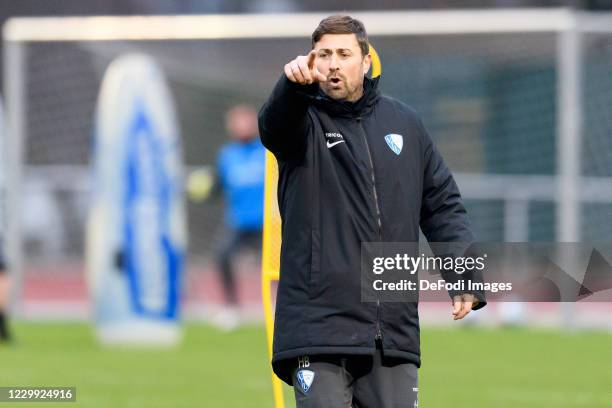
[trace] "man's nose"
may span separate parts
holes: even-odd
[[[332,54],[331,56],[330,65],[329,67],[330,71],[335,71],[339,69],[338,59],[335,54]]]

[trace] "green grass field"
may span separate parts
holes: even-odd
[[[246,327],[230,334],[223,333],[205,325],[188,325],[183,345],[173,350],[139,350],[102,348],[96,344],[89,326],[84,324],[17,323],[13,326],[18,342],[12,347],[0,347],[0,386],[76,386],[78,403],[53,403],[52,407],[190,407],[273,407],[263,327]],[[422,329],[423,364],[420,374],[420,407],[513,407],[591,407],[612,407],[612,334],[598,333],[561,333],[552,331],[463,329]],[[287,387],[287,407],[294,406],[291,390]],[[41,403],[18,403],[18,407],[36,407]],[[0,408],[11,404],[0,402]]]

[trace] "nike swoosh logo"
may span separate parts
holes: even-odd
[[[340,143],[343,143],[344,141],[345,140],[341,140],[336,142],[330,143],[331,142],[327,141],[327,147],[330,148]]]

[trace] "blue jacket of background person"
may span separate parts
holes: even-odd
[[[247,143],[232,142],[225,145],[220,152],[217,161],[217,170],[220,184],[224,192],[226,204],[226,222],[229,227],[235,230],[245,230],[249,231],[262,229],[263,221],[264,184],[265,172],[265,150],[258,137]]]

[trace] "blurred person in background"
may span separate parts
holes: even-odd
[[[240,322],[238,290],[236,281],[234,264],[237,257],[245,248],[259,255],[261,250],[263,221],[264,182],[265,174],[265,150],[258,137],[257,113],[252,106],[238,105],[231,108],[226,115],[226,129],[231,140],[222,147],[218,155],[214,177],[204,170],[197,170],[189,177],[188,190],[191,197],[197,201],[222,194],[225,200],[225,223],[227,232],[218,251],[218,265],[226,303],[226,307],[213,318],[213,323],[222,328],[228,330],[235,328]]]
[[[3,255],[3,251],[2,242],[0,238],[0,343],[4,342],[8,342],[10,338],[7,319],[7,313],[9,293],[9,287],[8,276],[6,272],[6,267]]]

